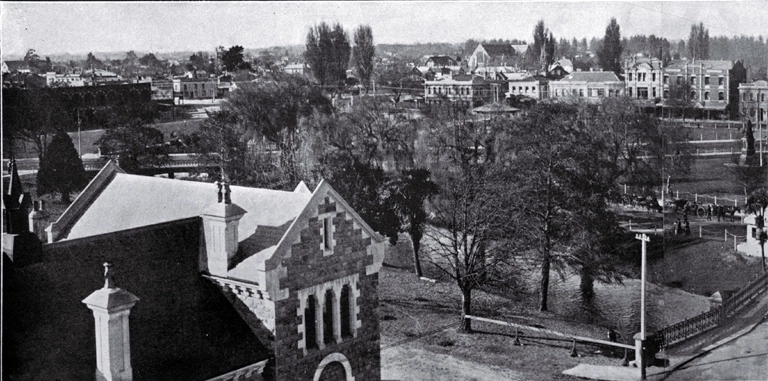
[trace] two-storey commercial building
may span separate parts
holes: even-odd
[[[452,102],[467,107],[476,107],[485,103],[497,101],[502,95],[504,81],[499,81],[486,79],[481,76],[466,74],[459,74],[448,78],[444,78],[432,81],[425,81],[425,102],[428,104],[434,104],[446,101]]]
[[[759,80],[752,83],[743,83],[739,85],[740,111],[743,120],[750,120],[755,124],[760,123],[765,125],[768,120],[768,81],[763,80]]]
[[[620,80],[615,73],[608,71],[590,71],[588,72],[576,71],[560,80],[549,82],[549,91],[550,97],[554,99],[569,100],[582,99],[593,102],[597,102],[606,97],[618,97],[624,95],[624,82]]]

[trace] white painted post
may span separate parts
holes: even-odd
[[[714,204],[717,204],[717,196],[714,196]]]
[[[646,261],[646,243],[650,241],[649,237],[645,234],[638,234],[634,238],[641,240],[641,301],[640,332],[635,337],[636,364],[639,370],[640,379],[645,379],[646,374],[645,369],[645,365],[643,357],[643,346],[646,336],[645,325],[646,305],[645,301],[646,291],[646,270],[647,266]]]
[[[727,233],[728,235],[727,228],[724,232],[724,242],[727,242]]]
[[[737,248],[737,244],[736,237],[734,234],[733,238],[734,246],[734,252]]]
[[[624,194],[627,194],[627,186],[628,185],[624,184]]]
[[[679,190],[677,190],[676,193],[676,198],[679,199]]]
[[[698,202],[698,196],[699,195],[695,194],[695,201]]]
[[[699,238],[702,238],[702,226],[699,226]]]
[[[629,231],[632,231],[632,222],[630,218],[629,223]]]

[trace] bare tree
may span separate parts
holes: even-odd
[[[511,199],[513,194],[505,165],[495,161],[493,149],[498,131],[494,126],[476,123],[457,110],[448,108],[437,114],[437,125],[431,128],[434,133],[429,149],[434,156],[435,181],[440,187],[440,194],[433,198],[428,209],[432,212],[431,227],[425,229],[426,242],[424,247],[427,260],[438,269],[455,281],[462,294],[461,332],[471,332],[471,321],[465,317],[472,313],[472,291],[493,285],[506,285],[513,274],[514,268],[510,262],[514,249],[508,238],[515,234],[514,221]]]

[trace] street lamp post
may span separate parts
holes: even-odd
[[[641,302],[640,325],[640,332],[634,336],[635,342],[635,358],[636,366],[638,367],[640,379],[645,379],[646,377],[645,363],[643,353],[643,346],[646,339],[646,275],[647,263],[646,259],[647,255],[647,244],[650,240],[647,234],[636,234],[635,239],[641,240]]]

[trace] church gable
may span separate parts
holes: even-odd
[[[289,379],[311,379],[324,358],[336,354],[349,359],[350,372],[365,379],[378,378],[378,343],[379,337],[376,288],[379,271],[383,257],[383,238],[373,231],[329,185],[323,182],[318,187],[304,210],[289,229],[272,256],[265,264],[268,293],[275,301],[275,357],[278,377]]]

